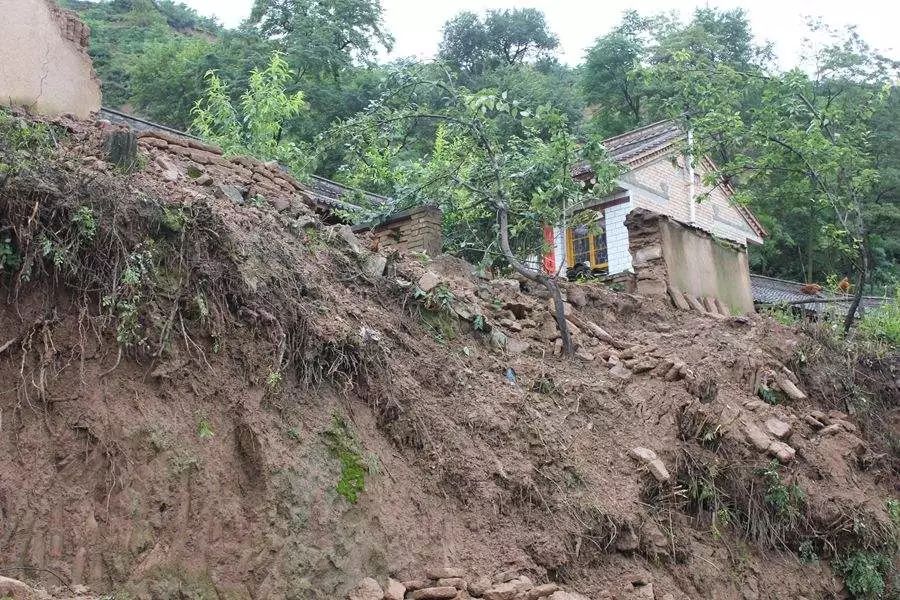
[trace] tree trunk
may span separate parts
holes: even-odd
[[[113,164],[127,172],[134,170],[138,164],[137,149],[138,151],[137,137],[132,131],[113,131],[108,136],[106,140],[107,161]]]
[[[573,356],[575,351],[565,316],[565,305],[558,285],[554,278],[545,275],[540,272],[529,268],[516,258],[512,251],[509,242],[508,209],[501,204],[497,209],[500,242],[501,250],[512,268],[525,277],[542,285],[549,291],[554,301],[555,317],[562,341],[564,351],[567,356]]]
[[[857,310],[860,305],[864,287],[867,283],[869,272],[868,255],[865,242],[860,242],[859,250],[861,262],[860,265],[860,272],[856,290],[854,297],[844,321],[844,333],[847,334],[852,326],[855,319]]]

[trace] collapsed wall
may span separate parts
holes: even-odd
[[[25,107],[39,114],[53,115],[70,114],[83,118],[100,109],[101,97],[100,82],[93,69],[91,60],[87,52],[90,30],[73,12],[61,9],[51,0],[4,0],[3,5],[3,16],[0,20],[0,56],[5,57],[0,63],[0,104]]]

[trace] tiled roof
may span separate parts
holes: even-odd
[[[653,155],[671,148],[684,136],[682,129],[674,120],[665,120],[630,131],[603,141],[603,145],[613,160],[626,166],[631,166],[649,155]]]
[[[798,282],[751,274],[750,279],[754,303],[768,305],[790,304],[815,313],[822,313],[828,310],[833,310],[844,313],[848,311],[853,299],[853,295],[838,295],[824,290],[815,295],[805,294],[800,290],[804,284]],[[864,310],[876,308],[888,300],[882,297],[864,296],[861,301],[861,306]]]

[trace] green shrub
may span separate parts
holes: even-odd
[[[844,578],[847,589],[854,600],[878,600],[883,598],[886,589],[885,576],[891,569],[891,560],[885,555],[877,552],[857,551],[842,559],[835,561],[835,568]]]

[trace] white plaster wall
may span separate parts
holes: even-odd
[[[625,225],[625,219],[627,215],[633,208],[633,204],[629,199],[629,202],[605,209],[605,221],[608,259],[609,263],[609,274],[613,275],[632,270],[632,257],[629,250],[629,240],[628,231]]]

